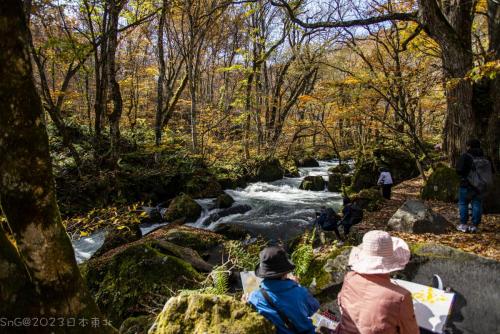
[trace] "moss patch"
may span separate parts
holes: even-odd
[[[170,299],[163,310],[159,315],[155,323],[155,330],[151,333],[155,334],[194,333],[192,334],[216,333],[223,333],[242,334],[246,333],[263,334],[270,334],[275,333],[274,326],[267,320],[256,312],[248,305],[229,296],[223,295],[197,294],[189,294],[187,295],[181,295]]]
[[[352,197],[356,196],[359,200],[359,205],[364,209],[368,211],[375,211],[379,209],[384,199],[383,198],[378,188],[371,188],[367,189],[364,189]]]
[[[147,314],[145,305],[151,305],[153,300],[163,302],[177,290],[185,288],[197,288],[203,277],[188,263],[176,257],[161,252],[153,246],[154,241],[131,246],[107,258],[91,260],[82,267],[82,273],[88,287],[94,296],[100,308],[116,326],[128,317]]]
[[[184,218],[188,221],[195,221],[199,217],[201,213],[201,209],[200,205],[193,200],[189,195],[183,194],[173,199],[168,208],[165,214],[165,220],[172,222],[176,220]]]
[[[429,177],[426,183],[422,189],[421,195],[422,199],[428,200],[430,199],[443,201],[448,202],[456,202],[458,199],[458,191],[460,183],[460,178],[454,169],[443,165],[439,165],[436,169]]]

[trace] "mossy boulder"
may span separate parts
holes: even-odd
[[[171,254],[158,246],[154,240],[135,244],[110,251],[99,258],[90,260],[81,267],[81,271],[88,288],[94,296],[99,308],[112,322],[117,328],[126,318],[148,314],[146,305],[150,305],[154,302],[163,302],[176,291],[187,288],[198,288],[203,276],[195,270],[191,264]]]
[[[371,188],[362,190],[353,196],[358,199],[358,203],[361,208],[368,211],[374,211],[379,210],[384,199],[381,194],[379,189],[375,187]]]
[[[447,324],[449,331],[453,333],[497,333],[500,320],[500,289],[500,262],[441,245],[439,244],[411,244],[412,256],[410,262],[403,271],[397,274],[401,278],[425,285],[431,284],[433,275],[439,275],[445,287],[450,287],[455,294],[454,301]]]
[[[200,215],[202,210],[201,206],[188,195],[186,194],[182,194],[173,199],[170,203],[164,215],[164,219],[170,222],[177,221],[175,220],[183,219],[186,221],[195,221]]]
[[[283,163],[284,172],[284,176],[289,177],[299,177],[300,175],[299,170],[294,160],[288,160]]]
[[[345,174],[350,172],[351,171],[351,167],[347,164],[342,163],[335,166],[329,168],[328,171],[331,173],[336,173]]]
[[[322,176],[306,176],[301,183],[299,187],[299,189],[305,190],[320,191],[324,190],[325,186],[325,182]]]
[[[373,156],[377,163],[378,167],[385,167],[390,171],[394,182],[396,184],[408,179],[414,178],[420,174],[417,166],[416,161],[408,151],[397,148],[387,147],[373,149]]]
[[[254,173],[253,180],[256,181],[267,182],[271,182],[277,180],[282,179],[284,175],[284,170],[280,162],[277,158],[271,158],[273,159],[268,159],[258,162]]]
[[[342,285],[344,274],[348,271],[347,264],[351,247],[346,246],[340,247],[333,245],[323,249],[315,255],[311,262],[305,275],[300,278],[300,283],[304,286],[308,287],[313,294],[318,294],[327,289],[335,285]]]
[[[184,226],[177,226],[173,227],[169,226],[164,227],[150,233],[146,238],[157,240],[164,240],[185,247],[190,248],[201,254],[223,243],[225,238],[221,235],[204,229],[199,229],[183,225]]]
[[[252,234],[240,224],[230,223],[220,223],[215,226],[213,231],[228,238],[228,239],[235,240],[241,240],[245,239],[248,235]]]
[[[245,333],[262,334],[274,334],[276,331],[272,323],[256,312],[247,304],[226,295],[196,294],[182,294],[179,296],[169,299],[153,328],[152,333],[172,334],[191,333],[195,334],[216,333],[247,334]]]
[[[136,225],[112,226],[109,228],[107,230],[104,242],[102,246],[94,253],[92,257],[97,257],[107,252],[112,249],[116,248],[122,245],[133,242],[141,238],[141,232],[139,227],[136,223]]]
[[[351,188],[352,191],[357,192],[361,191],[363,189],[369,188],[377,185],[378,176],[379,176],[378,168],[376,161],[373,159],[363,159],[357,161],[354,172],[352,177]]]
[[[371,187],[376,186],[379,175],[379,168],[382,167],[387,168],[391,173],[395,185],[396,184],[408,179],[418,176],[419,172],[416,164],[416,160],[406,151],[400,149],[383,147],[374,149],[372,153],[357,160],[351,186],[352,190],[356,192]]]
[[[223,193],[223,189],[221,185],[215,177],[203,169],[198,169],[200,170],[195,171],[188,181],[186,183],[184,187],[185,192],[189,194],[194,198],[213,198],[218,196]]]
[[[304,156],[306,157],[302,157],[295,160],[298,167],[319,167],[319,165],[318,161],[314,158],[310,156]]]
[[[340,192],[342,188],[342,183],[343,175],[340,173],[330,173],[329,176],[328,181],[328,185],[327,187],[329,192]]]
[[[226,193],[222,193],[224,194],[219,195],[216,200],[216,207],[219,208],[229,208],[234,203],[234,199],[229,195]]]
[[[422,199],[429,200],[436,200],[448,202],[456,202],[458,199],[458,191],[460,183],[460,178],[454,169],[451,168],[444,165],[439,165],[432,173],[422,189],[421,194]]]

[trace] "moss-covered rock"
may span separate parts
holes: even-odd
[[[197,252],[201,254],[223,243],[225,238],[221,235],[204,229],[199,229],[187,226],[176,226],[174,227],[168,226],[159,229],[148,234],[146,238],[157,240],[165,240],[181,246],[187,247],[197,251]]]
[[[298,167],[319,167],[319,165],[318,161],[314,158],[310,156],[306,156],[304,157],[298,158],[295,160]]]
[[[228,223],[221,223],[216,226],[215,225],[214,232],[215,232],[228,238],[228,239],[237,240],[242,240],[246,238],[247,236],[251,234],[251,233],[240,224]]]
[[[429,199],[450,202],[456,202],[458,199],[458,191],[460,183],[460,178],[454,169],[451,168],[444,165],[439,165],[429,177],[426,183],[422,189],[421,195],[422,199],[429,200]]]
[[[279,160],[276,158],[271,158],[273,159],[268,159],[258,162],[254,173],[253,180],[256,181],[266,182],[270,182],[281,179],[284,175],[284,171]]]
[[[202,210],[200,205],[195,201],[187,194],[182,194],[173,199],[169,205],[164,215],[164,219],[171,222],[181,219],[185,219],[187,221],[195,221],[200,215]]]
[[[337,284],[342,284],[344,275],[347,271],[347,263],[350,250],[350,246],[338,247],[333,245],[325,248],[315,255],[309,266],[306,274],[301,277],[300,282],[302,285],[308,287],[312,293],[317,294]]]
[[[293,160],[288,160],[283,163],[284,172],[284,176],[289,177],[299,177],[300,175],[298,168],[295,161]]]
[[[215,177],[207,172],[205,169],[198,169],[190,178],[186,183],[184,187],[185,192],[189,194],[194,198],[212,198],[216,197],[221,194],[222,194],[223,190],[221,185]]]
[[[137,240],[141,238],[141,232],[139,227],[137,224],[135,225],[110,226],[107,230],[104,242],[102,246],[94,253],[92,257],[98,257],[103,254],[110,250],[125,244],[130,243]]]
[[[351,171],[351,167],[347,164],[342,163],[335,166],[329,168],[328,171],[331,173],[336,173],[345,174],[350,172]]]
[[[306,176],[301,183],[299,187],[299,189],[305,190],[320,191],[324,190],[325,186],[325,182],[322,176]]]
[[[154,240],[121,248],[107,253],[99,258],[90,260],[81,267],[82,274],[89,289],[94,296],[99,307],[117,327],[127,318],[148,314],[146,305],[150,305],[154,302],[163,302],[177,290],[185,288],[197,288],[203,279],[203,275],[199,274],[189,263],[157,247]]]
[[[228,208],[234,203],[234,199],[229,195],[226,193],[222,193],[224,194],[219,195],[216,200],[216,207],[219,208]]]
[[[331,173],[329,174],[328,183],[328,191],[333,192],[340,192],[342,188],[342,179],[343,175],[340,173],[334,172],[336,173]]]
[[[359,206],[365,210],[370,211],[374,211],[379,210],[384,199],[381,194],[379,189],[375,187],[371,188],[362,190],[353,196],[357,198]]]
[[[275,333],[275,327],[266,319],[253,310],[249,305],[226,295],[194,294],[181,294],[180,296],[174,297],[169,300],[158,317],[152,330],[151,334],[174,334],[191,333],[195,334],[216,333],[247,334],[245,333],[262,334],[271,334]]]
[[[394,148],[389,148],[381,147],[373,150],[372,153],[358,159],[356,163],[351,186],[353,191],[357,192],[363,189],[369,188],[377,185],[380,167],[387,168],[391,173],[394,183],[396,184],[419,175],[418,169],[416,165],[416,160],[406,151]]]
[[[352,191],[357,192],[363,189],[369,188],[377,185],[378,175],[379,175],[378,168],[377,164],[374,159],[363,159],[357,161],[352,179],[351,187]]]

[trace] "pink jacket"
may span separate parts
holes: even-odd
[[[345,275],[343,286],[337,300],[341,310],[341,320],[337,333],[342,334],[419,334],[419,329],[415,318],[411,295],[409,291],[392,283],[388,274],[361,274],[354,272],[350,272]]]

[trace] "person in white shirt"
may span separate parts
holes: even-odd
[[[393,183],[392,177],[391,174],[388,169],[387,169],[383,167],[379,168],[380,175],[377,184],[382,187],[382,194],[384,198],[389,199],[391,198],[391,190]]]

